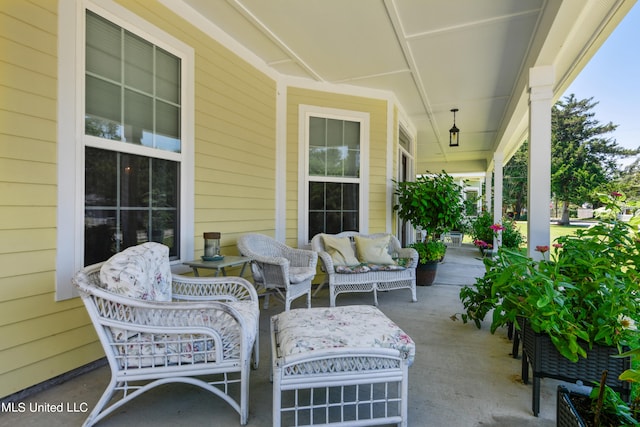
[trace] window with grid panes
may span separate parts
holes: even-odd
[[[148,241],[160,242],[170,247],[170,258],[179,258],[179,220],[180,204],[179,183],[181,159],[181,59],[139,36],[88,10],[86,14],[84,153],[85,157],[85,187],[84,265],[102,261],[127,247]]]
[[[361,130],[361,123],[357,121],[342,120],[333,118],[310,116],[308,126],[308,169],[309,189],[308,221],[309,241],[315,234],[322,233],[336,234],[343,231],[359,229]]]

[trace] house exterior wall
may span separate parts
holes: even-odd
[[[0,397],[9,395],[101,358],[104,354],[79,298],[55,302],[57,176],[57,50],[58,6],[56,1],[36,2],[8,0],[0,2],[0,81],[0,338]],[[192,186],[195,196],[195,251],[202,250],[202,231],[222,231],[223,253],[235,253],[236,236],[240,233],[254,231],[275,234],[275,81],[253,67],[223,46],[158,4],[128,0],[120,3],[142,18],[193,47],[195,51],[195,181]]]
[[[0,233],[0,352],[0,396],[7,395],[99,358],[102,350],[95,343],[95,334],[80,299],[54,302],[54,286],[56,247],[56,192],[57,41],[57,2],[34,2],[0,1],[0,50],[2,57],[0,64]]]
[[[58,1],[9,0],[0,2],[0,209],[0,369],[0,399],[101,358],[104,354],[80,298],[55,301],[57,199],[58,35]],[[276,178],[277,172],[276,145],[278,120],[285,120],[286,137],[286,241],[293,246],[297,241],[298,195],[298,104],[305,104],[370,113],[369,174],[369,232],[387,231],[390,215],[388,197],[390,171],[387,159],[391,134],[389,101],[382,98],[340,94],[287,86],[286,117],[277,117],[277,82],[272,77],[157,2],[149,0],[123,0],[117,2],[148,22],[192,47],[195,53],[195,162],[194,181],[190,187],[194,193],[194,258],[202,249],[202,232],[217,231],[222,233],[222,253],[236,254],[236,236],[247,231],[276,235]]]

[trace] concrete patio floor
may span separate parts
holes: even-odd
[[[488,322],[479,330],[473,325],[451,320],[451,316],[463,310],[458,295],[461,286],[471,284],[485,271],[477,249],[464,245],[458,248],[449,248],[445,260],[439,267],[435,285],[417,288],[418,303],[410,303],[410,292],[406,290],[379,293],[379,308],[413,338],[417,345],[415,363],[409,368],[409,426],[430,427],[555,426],[555,391],[559,381],[542,379],[541,411],[537,419],[531,412],[532,386],[522,384],[520,375],[521,361],[510,356],[511,344],[504,329],[490,335]],[[166,385],[146,393],[98,424],[102,426],[239,426],[239,415],[220,399],[196,387],[179,385]],[[81,411],[86,405],[90,410],[97,401],[109,380],[109,369],[105,366],[23,399],[26,409],[24,413],[1,411],[0,426],[44,426],[49,427],[81,425],[87,414]],[[272,301],[270,308],[262,311],[260,330],[260,369],[251,372],[249,427],[271,427],[272,385],[269,380],[270,364],[269,317],[283,310],[280,301]],[[337,297],[337,305],[373,303],[372,294],[348,294]],[[77,408],[78,412],[64,410],[60,413],[29,411],[31,404],[60,405]],[[328,306],[328,291],[324,288],[312,301],[312,306]],[[304,297],[294,302],[294,308],[304,306]]]

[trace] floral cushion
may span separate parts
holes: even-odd
[[[360,265],[350,266],[335,266],[335,269],[336,273],[343,274],[351,274],[366,273],[372,270],[365,264],[358,264]]]
[[[213,340],[206,339],[204,335],[194,335],[184,338],[179,335],[165,335],[146,333],[130,335],[125,346],[120,346],[120,365],[124,367],[144,367],[161,366],[215,361],[216,357]]]
[[[352,266],[335,266],[335,272],[341,274],[351,274],[366,273],[372,271],[398,271],[405,270],[407,267],[396,264],[377,264],[363,263],[358,265]]]
[[[355,235],[354,239],[358,258],[362,263],[375,264],[395,264],[389,252],[390,235],[386,235],[381,237],[373,238],[364,237]]]
[[[407,361],[410,367],[415,357],[415,344],[412,339],[380,311],[376,307],[361,305],[328,308],[320,307],[305,309],[294,309],[276,315],[278,348],[278,357],[286,357],[291,355],[337,348],[353,349],[358,348],[389,348],[398,350]]]
[[[367,264],[371,271],[399,271],[407,269],[405,268],[407,267],[396,264]]]
[[[171,301],[171,273],[169,259],[169,247],[152,241],[136,246],[130,247],[121,252],[116,254],[104,263],[100,272],[100,278],[102,286],[111,292],[133,298],[154,301]]]

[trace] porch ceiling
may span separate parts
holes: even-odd
[[[507,160],[526,136],[528,71],[531,66],[554,65],[556,74],[555,95],[559,97],[635,2],[619,0],[345,0],[166,0],[177,11],[184,10],[201,15],[247,49],[283,78],[304,79],[319,83],[351,86],[349,90],[375,89],[393,93],[417,137],[416,171],[482,172],[491,168],[494,151],[503,151]],[[450,148],[448,132],[453,122],[451,108],[459,108],[455,122],[461,130],[460,147]]]

